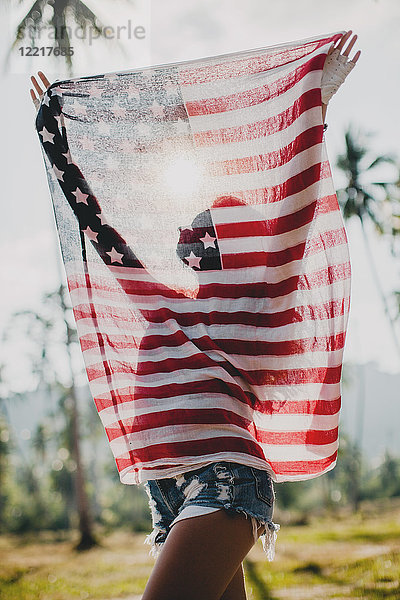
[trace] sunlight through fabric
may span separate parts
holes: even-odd
[[[274,481],[307,480],[332,469],[337,459],[341,371],[350,299],[350,267],[347,240],[336,196],[324,140],[321,104],[321,75],[329,47],[341,36],[339,32],[281,45],[141,69],[69,79],[52,84],[43,97],[36,121],[51,193],[75,319],[91,391],[123,483],[136,484],[151,479],[175,476],[213,461],[231,461],[268,471]]]

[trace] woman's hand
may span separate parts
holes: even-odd
[[[337,46],[333,45],[328,52],[328,57],[335,50],[339,50],[339,54],[340,54],[345,44],[349,39],[353,31],[349,30],[349,31],[342,35]],[[358,35],[353,35],[353,36],[348,45],[342,54],[347,57],[352,49],[357,39]],[[355,64],[359,58],[361,51],[359,50],[350,62]]]
[[[345,78],[355,65],[362,51],[358,50],[352,59],[348,60],[351,51],[357,39],[357,35],[352,36],[352,31],[350,30],[342,35],[336,46],[332,45],[328,52],[324,67],[321,84],[322,92],[322,112],[323,120],[325,120],[327,105],[330,99],[343,82]],[[347,41],[348,43],[345,49],[344,48]]]
[[[44,86],[43,91],[40,84],[35,76],[31,76],[31,81],[35,89],[30,88],[30,95],[33,102],[35,106],[36,110],[38,110],[41,100],[45,91],[51,84],[43,73],[43,72],[39,71],[38,74]],[[35,90],[37,91],[38,97],[36,97]]]

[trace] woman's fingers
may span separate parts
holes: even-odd
[[[30,95],[32,100],[34,104],[37,110],[40,103],[40,94],[38,94],[39,97],[36,96],[35,92],[31,87],[30,91]]]
[[[44,90],[34,75],[30,78],[35,90],[34,91],[31,87],[30,92],[31,98],[37,108],[39,102],[43,95],[45,90],[50,86],[50,82],[44,74],[44,73],[39,70],[38,75],[41,81],[44,86]],[[35,89],[38,97],[36,98]]]
[[[357,34],[356,36],[355,34],[349,43],[347,47],[343,53],[343,55],[348,56],[355,43],[357,39]]]
[[[353,62],[355,64],[359,58],[359,57],[361,53],[361,51],[357,51],[357,52],[353,58],[350,62]]]
[[[350,30],[344,34],[343,35],[339,42],[339,44],[334,48],[340,51],[341,51],[347,41],[351,35],[352,34],[352,30]]]
[[[341,36],[338,46],[332,45],[327,54],[329,55],[335,50],[339,50],[340,53],[352,34],[352,30],[350,30]],[[342,55],[348,57],[358,37],[356,34],[351,39],[346,48],[343,52]],[[351,61],[355,64],[359,58],[361,51],[357,51],[354,57]]]
[[[39,96],[40,97],[43,93],[43,91],[40,86],[36,79],[36,77],[32,76],[30,77],[31,81],[36,90],[36,91]]]
[[[49,81],[46,77],[43,72],[39,71],[38,70],[38,74],[44,84],[46,89],[51,85]]]
[[[339,43],[336,47],[333,43],[328,52],[328,55],[332,53],[333,51],[334,50],[339,49],[339,53],[343,47],[345,43],[351,34],[352,32],[351,30],[342,35],[342,36],[339,41]]]

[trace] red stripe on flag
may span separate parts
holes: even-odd
[[[153,460],[178,458],[183,458],[187,456],[195,456],[202,457],[219,452],[226,452],[227,447],[232,452],[237,452],[260,458],[265,461],[264,454],[256,442],[252,442],[243,438],[232,436],[225,436],[218,438],[209,438],[198,440],[191,440],[180,442],[163,443],[150,445],[145,448],[135,449],[132,453],[135,462],[149,462]]]
[[[180,313],[166,308],[161,316],[158,309],[148,312],[148,318],[150,323],[163,323],[166,318],[177,321],[181,327],[191,327],[199,324],[212,325],[241,325],[256,326],[260,328],[273,328],[295,323],[313,320],[330,319],[344,314],[348,307],[348,303],[341,299],[331,301],[318,305],[299,305],[286,310],[274,312],[254,312],[239,310],[232,312],[217,311]],[[181,343],[194,341],[193,337],[180,337]],[[252,339],[251,343],[255,344],[254,349],[256,350],[258,341]],[[161,345],[165,336],[157,336]],[[150,337],[146,335],[146,345]],[[239,343],[246,343],[243,339]],[[175,332],[170,334],[175,337]],[[217,342],[222,343],[223,339]],[[198,339],[195,344],[198,346]],[[253,338],[253,331],[251,337]]]
[[[197,424],[205,425],[209,424],[222,425],[230,425],[240,427],[248,431],[251,421],[229,410],[216,408],[210,409],[202,409],[200,407],[196,409],[176,409],[163,411],[151,412],[131,418],[124,419],[127,435],[137,433],[143,431],[165,427],[176,427],[180,425]],[[116,428],[112,434],[110,431],[110,439],[116,439],[121,436],[121,432]]]
[[[310,256],[319,252],[326,251],[327,248],[331,248],[347,243],[347,238],[343,227],[342,229],[322,233],[318,236],[296,245],[279,251],[245,252],[230,254],[223,253],[224,270],[264,266],[269,267],[275,267],[287,264],[293,261],[297,261]]]
[[[248,429],[260,443],[272,445],[323,445],[336,442],[338,438],[338,427],[328,430],[318,430],[312,429],[304,431],[263,431],[253,425]]]
[[[298,289],[309,289],[313,287],[319,287],[328,286],[337,281],[348,279],[351,273],[350,263],[333,265],[308,274],[298,274],[276,283],[260,282],[228,284],[222,284],[214,282],[201,285],[198,292],[197,298],[201,299],[222,298],[238,299],[243,298],[275,298],[289,294]],[[140,296],[145,298],[153,296],[151,283],[140,281],[118,279],[128,295]],[[96,305],[96,315],[98,319],[107,319],[111,317],[115,321],[129,321],[130,311],[120,308],[117,312],[113,306],[108,306],[104,303]],[[73,308],[76,320],[91,317],[91,312],[87,304],[81,303]],[[165,286],[156,294],[163,298],[170,298],[169,289]],[[164,318],[169,310],[165,308],[158,308],[159,319]],[[185,300],[190,300],[185,296]],[[196,313],[202,315],[206,313]]]
[[[320,91],[317,87],[305,92],[289,107],[277,115],[252,123],[199,132],[194,132],[193,137],[194,141],[197,146],[209,146],[230,143],[234,143],[238,141],[248,141],[274,134],[285,129],[294,123],[304,112],[321,104],[320,95]]]
[[[140,399],[147,401],[148,398],[158,399],[171,398],[184,395],[201,394],[223,394],[236,399],[246,405],[253,406],[256,401],[254,394],[243,390],[239,385],[232,381],[225,381],[213,379],[207,379],[190,382],[190,387],[185,383],[176,384],[170,383],[166,385],[147,387],[139,385],[132,387],[118,389],[119,402],[128,402],[134,400],[140,403]],[[104,406],[109,406],[109,393],[107,392],[96,398],[96,402],[104,402]]]
[[[290,415],[294,414],[313,415],[333,415],[337,414],[341,406],[341,396],[332,400],[285,400],[279,401],[263,400],[259,400],[254,397],[254,401],[245,403],[251,405],[253,409],[258,411],[263,414],[283,414]],[[113,401],[109,393],[96,397],[94,401],[99,412],[107,409],[113,406]],[[210,394],[221,393],[220,386],[219,389],[211,385],[211,380],[203,382],[197,382],[197,387],[196,391],[190,391],[186,394],[189,398],[192,394],[201,394],[198,388],[198,384],[202,383],[202,392]],[[128,390],[123,390],[118,390],[119,405],[128,402],[133,402],[137,405],[140,404],[140,399],[136,398],[137,395]],[[183,391],[175,389],[171,397],[175,395],[181,395]],[[239,386],[235,386],[237,390]],[[156,395],[155,397],[161,398]]]
[[[227,111],[237,110],[250,107],[270,100],[286,92],[310,73],[315,70],[322,70],[325,59],[325,55],[321,55],[315,56],[292,72],[289,77],[286,76],[280,79],[253,89],[249,89],[226,96],[217,97],[185,102],[187,113],[189,117],[221,113]]]
[[[250,51],[254,56],[249,57],[237,58],[234,60],[230,59],[229,54],[227,57],[221,56],[221,61],[216,64],[214,60],[210,65],[196,66],[189,68],[182,68],[179,74],[179,81],[181,85],[186,85],[201,84],[222,79],[227,79],[240,77],[262,72],[274,68],[278,66],[285,65],[310,54],[328,42],[334,43],[341,38],[341,34],[324,38],[302,45],[306,51],[291,48],[283,50],[276,49],[272,54],[264,53],[262,48],[255,57],[254,51]]]
[[[341,366],[313,368],[285,369],[251,369],[245,370],[234,366],[225,360],[214,360],[202,353],[190,357],[172,358],[156,361],[141,361],[136,365],[116,360],[108,360],[106,366],[103,361],[87,366],[88,381],[92,381],[103,377],[108,374],[135,374],[140,377],[158,374],[167,374],[185,369],[196,371],[206,368],[211,369],[218,369],[222,367],[226,373],[232,376],[244,376],[247,382],[253,385],[300,385],[312,383],[323,383],[332,384],[340,382]],[[187,385],[190,390],[191,383],[189,380]]]
[[[298,476],[302,474],[317,474],[326,470],[337,458],[337,449],[333,454],[326,458],[317,460],[303,461],[268,461],[274,472],[278,475],[282,474],[286,476],[295,475],[293,476]]]
[[[208,299],[213,297],[237,299],[246,297],[251,298],[275,298],[287,295],[293,292],[297,289],[310,289],[314,287],[322,287],[330,285],[336,281],[348,279],[350,276],[350,263],[343,263],[345,264],[333,265],[313,273],[297,275],[287,278],[277,283],[272,283],[264,282],[248,284],[219,284],[215,283],[202,285],[199,289],[197,298]]]
[[[323,134],[323,125],[318,125],[300,133],[290,144],[278,150],[266,154],[254,155],[242,158],[226,160],[219,162],[210,162],[207,168],[208,174],[212,176],[224,176],[235,175],[243,173],[251,173],[263,171],[276,168],[288,163],[298,154],[311,147],[322,142]]]
[[[227,239],[260,236],[272,236],[282,234],[299,228],[309,223],[313,220],[317,204],[316,200],[298,211],[272,219],[268,219],[257,221],[246,221],[235,223],[227,223],[215,224],[215,228],[217,233],[218,239]]]
[[[297,175],[292,177],[278,185],[266,188],[250,189],[246,190],[240,189],[230,191],[233,195],[247,204],[251,205],[264,204],[283,200],[289,196],[303,191],[315,183],[325,179],[331,178],[331,172],[328,162],[323,162],[311,166]]]

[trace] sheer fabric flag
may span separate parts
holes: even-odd
[[[342,34],[338,33],[276,46],[191,61],[62,81],[49,86],[35,120],[44,155],[75,318],[92,394],[124,484],[162,477],[170,477],[213,461],[228,460],[267,470],[275,481],[300,480],[318,476],[334,467],[337,455],[341,368],[349,306],[350,270],[347,242],[325,147],[321,107],[321,76],[327,50]]]

